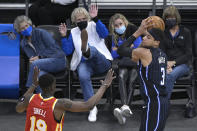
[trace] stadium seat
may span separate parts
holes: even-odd
[[[12,24],[0,24],[0,62],[1,60],[0,69],[1,78],[0,81],[0,98],[7,99],[17,99],[19,96],[19,72],[20,62],[19,64],[20,58],[20,39],[19,35],[14,35],[14,31],[13,26]]]

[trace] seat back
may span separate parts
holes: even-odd
[[[12,24],[0,24],[0,62],[1,60],[0,69],[1,78],[0,81],[0,98],[9,99],[7,98],[15,99],[19,97],[19,70],[20,52],[20,39],[19,35],[16,35],[15,38],[11,39],[10,38],[8,35],[12,32],[14,31],[13,26]]]
[[[47,30],[58,43],[61,47],[61,36],[59,32],[59,27],[56,25],[41,25],[37,27],[43,29]]]

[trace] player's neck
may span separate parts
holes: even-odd
[[[49,98],[53,96],[53,94],[49,93],[41,93],[41,96],[44,98]]]

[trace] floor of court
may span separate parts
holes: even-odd
[[[127,119],[127,121],[125,125],[119,125],[117,121],[113,116],[112,111],[112,107],[107,104],[103,103],[98,105],[99,112],[98,113],[98,118],[96,122],[92,123],[88,122],[87,118],[88,116],[88,112],[78,113],[74,113],[66,112],[63,131],[138,131],[139,129],[141,108],[141,104],[136,104],[139,102],[137,102],[133,104],[132,103],[131,107],[134,114],[131,118]],[[185,105],[184,104],[188,100],[184,99],[183,100],[179,100],[171,101],[172,104],[169,117],[166,126],[165,131],[196,131],[197,129],[197,117],[189,119],[188,118],[184,118],[184,109]],[[15,112],[15,110],[16,100],[0,100],[0,131],[22,131],[24,130],[25,122],[25,113],[19,114]],[[120,106],[115,104],[114,107]]]

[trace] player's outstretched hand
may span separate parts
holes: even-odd
[[[110,69],[107,74],[104,81],[102,79],[101,81],[102,85],[106,86],[108,88],[111,84],[114,78],[115,80],[116,76],[112,76],[114,75],[114,71],[111,69]]]

